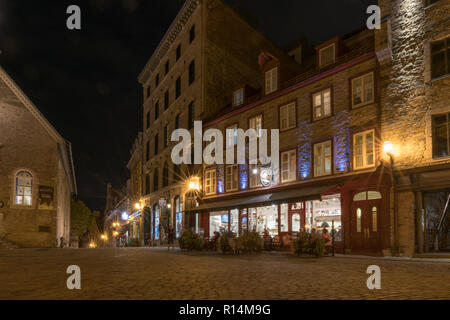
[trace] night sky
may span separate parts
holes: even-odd
[[[93,209],[103,210],[105,198],[106,183],[111,182],[114,187],[120,187],[127,179],[126,165],[130,155],[130,149],[138,132],[142,129],[142,92],[137,77],[180,9],[185,0],[87,0],[83,1],[49,0],[0,0],[0,64],[10,75],[64,138],[72,142],[79,197]],[[313,1],[283,0],[225,0],[235,8],[252,24],[278,45],[284,46],[302,36],[306,37],[315,45],[336,36],[345,34],[364,25],[367,18],[366,9],[370,4],[376,4],[378,0],[317,0]],[[80,5],[82,13],[82,31],[71,31],[66,28],[67,7],[73,4]]]

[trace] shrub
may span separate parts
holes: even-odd
[[[199,234],[196,234],[191,231],[185,231],[179,239],[179,243],[180,249],[189,251],[196,250],[202,250],[203,248],[204,243]]]
[[[323,256],[324,252],[324,247],[325,243],[324,239],[316,235],[311,234],[306,232],[301,232],[293,242],[293,249],[295,254],[299,255],[306,254],[310,254],[319,257]]]
[[[240,245],[243,251],[248,252],[255,252],[257,253],[262,251],[264,244],[263,245],[263,240],[259,233],[255,232],[245,232],[242,236],[238,238],[239,245]]]
[[[223,254],[224,253],[225,253],[232,250],[228,241],[228,238],[231,238],[236,239],[236,237],[234,233],[230,231],[226,232],[219,238],[219,247]]]

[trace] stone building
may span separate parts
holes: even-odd
[[[346,253],[413,256],[416,252],[449,251],[450,203],[450,123],[449,86],[450,46],[449,1],[387,1],[379,0],[383,18],[381,30],[372,31],[363,29],[343,37],[336,37],[316,47],[315,64],[309,67],[303,59],[302,69],[294,78],[283,72],[283,64],[274,53],[268,52],[252,57],[260,63],[261,77],[269,77],[273,68],[278,68],[279,82],[267,80],[258,93],[242,98],[231,91],[238,106],[228,105],[205,124],[203,129],[217,128],[225,134],[226,129],[280,129],[280,168],[245,165],[225,165],[203,166],[200,205],[193,210],[196,215],[195,230],[207,236],[228,230],[239,234],[245,230],[268,231],[282,248],[289,243],[287,235],[300,229],[321,230],[334,224],[337,229],[336,250]]]
[[[76,193],[76,184],[70,143],[59,134],[3,69],[0,67],[0,238],[23,247],[53,247],[62,245],[59,239],[64,238],[64,246],[68,245],[70,237],[70,208],[72,195]]]
[[[186,181],[201,174],[196,166],[174,166],[171,160],[171,148],[175,145],[171,141],[171,134],[174,129],[181,128],[192,130],[194,121],[204,119],[214,114],[232,98],[228,94],[245,83],[249,91],[261,86],[262,80],[257,60],[253,59],[263,50],[276,55],[285,62],[283,66],[290,72],[295,72],[300,69],[297,63],[258,32],[223,2],[218,0],[199,1],[195,0],[187,0],[138,78],[143,87],[144,100],[143,167],[143,202],[145,214],[143,218],[150,222],[151,233],[143,232],[145,244],[152,238],[155,244],[162,240],[170,225],[174,227],[179,237],[186,219],[183,212],[185,208]]]
[[[425,0],[397,1],[379,0],[384,22],[381,29],[376,34],[376,49],[380,59],[379,69],[381,120],[381,140],[392,142],[392,161],[394,176],[390,210],[394,253],[400,255],[411,255],[435,250],[450,251],[449,221],[450,181],[450,53],[450,1]]]

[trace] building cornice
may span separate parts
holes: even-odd
[[[139,83],[143,84],[149,76],[153,73],[163,57],[164,57],[169,49],[175,41],[177,37],[183,29],[199,4],[201,0],[186,0],[183,6],[169,28],[157,47],[153,53],[151,57],[138,77]]]

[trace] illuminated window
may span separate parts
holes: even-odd
[[[314,145],[314,176],[321,176],[328,175],[332,173],[332,152],[331,141],[325,141],[327,142],[319,143]]]
[[[276,67],[270,70],[265,73],[265,93],[266,95],[276,91],[277,89],[278,91],[278,68]]]
[[[226,166],[226,190],[227,192],[234,191],[238,190],[238,176],[239,174],[238,165],[234,165],[230,166]]]
[[[290,150],[292,151],[285,152],[281,154],[281,182],[283,183],[293,181],[297,180],[296,179],[296,150]]]
[[[32,206],[32,176],[30,172],[25,171],[21,171],[16,174],[15,203],[17,205]]]
[[[215,194],[216,192],[217,187],[216,182],[216,170],[214,169],[212,170],[207,170],[206,169],[204,177],[205,176],[204,182],[205,184],[205,193],[206,195]]]
[[[360,133],[353,135],[353,161],[354,169],[360,169],[372,167],[375,165],[375,157],[374,134],[374,130],[371,130]]]
[[[321,68],[334,63],[335,61],[335,44],[332,44],[328,46],[319,50],[319,67],[321,67]]]
[[[256,132],[258,137],[261,137],[262,133],[262,115],[260,115],[249,119],[249,127],[250,129],[254,129]]]
[[[233,105],[234,107],[242,105],[244,102],[244,89],[242,88],[234,92],[233,97]]]
[[[445,114],[436,115],[432,117],[432,142],[433,158],[441,158],[450,156],[450,113]]]
[[[374,81],[373,72],[361,76],[353,79],[352,80],[352,107],[356,107],[374,102]]]
[[[331,89],[327,89],[320,92],[313,94],[313,119],[316,120],[326,117],[330,115],[331,115]]]
[[[281,107],[280,110],[280,130],[286,130],[291,129],[296,127],[296,105],[295,103],[291,103],[289,104]]]

